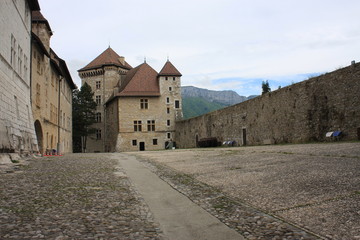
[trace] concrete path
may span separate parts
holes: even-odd
[[[244,239],[241,235],[234,230],[227,227],[227,226],[183,195],[175,190],[147,168],[134,157],[124,154],[113,154],[119,160],[121,167],[125,170],[126,174],[137,190],[142,196],[153,214],[155,219],[160,225],[164,233],[165,238],[171,240],[219,240],[224,239],[228,240],[237,239]]]

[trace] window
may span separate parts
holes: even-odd
[[[172,87],[169,87],[169,91],[171,92],[172,91]]]
[[[173,81],[177,80],[176,79],[176,77],[173,77]]]
[[[180,108],[180,101],[179,100],[175,100],[175,108]]]
[[[167,138],[170,139],[171,137],[171,133],[169,131],[167,134]]]
[[[101,139],[101,129],[97,129],[96,132],[96,139],[99,140]]]
[[[170,120],[167,120],[167,126],[170,126]]]
[[[132,145],[135,146],[137,145],[137,140],[132,140]]]
[[[147,123],[147,131],[155,131],[155,120],[148,120]]]
[[[22,61],[23,53],[23,52],[21,47],[19,45],[18,48],[18,72],[21,77],[23,73],[22,69],[23,67]]]
[[[99,111],[97,114],[96,112],[95,119],[98,124],[99,123],[101,122],[101,114]]]
[[[142,124],[141,126],[142,122],[140,121],[134,121],[134,131],[137,132],[141,132],[142,130]]]
[[[96,101],[97,105],[101,105],[101,96],[99,95],[96,96]]]
[[[35,103],[37,107],[40,107],[41,97],[40,99],[41,95],[40,90],[41,92],[40,84],[37,83],[36,86],[36,92]]]
[[[157,139],[153,139],[153,145],[158,145],[158,143]]]
[[[27,63],[28,65],[28,59],[26,55],[24,53],[24,77],[26,78],[27,77],[28,69]]]
[[[167,110],[167,114],[170,114],[170,108],[168,106]]]
[[[166,99],[167,104],[168,103],[170,103],[170,98],[168,96]]]
[[[16,40],[14,36],[12,34],[11,37],[11,57],[10,62],[14,69],[15,69],[16,57]]]
[[[20,119],[19,105],[17,97],[18,96],[14,96],[14,98],[16,106],[16,113],[17,119]]]
[[[168,77],[165,77],[165,80],[168,80]]]
[[[96,81],[96,89],[100,89],[101,87],[101,82],[100,81]]]
[[[143,109],[148,109],[148,99],[140,99],[140,108]]]

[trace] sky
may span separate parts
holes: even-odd
[[[145,57],[147,63],[159,72],[168,58],[182,74],[182,86],[192,86],[214,90],[233,90],[242,96],[257,95],[261,94],[261,82],[268,80],[272,90],[350,65],[353,60],[360,61],[360,0],[200,0],[63,0],[59,1],[49,0],[39,0],[42,13],[48,20],[54,34],[51,39],[51,46],[58,56],[65,60],[75,83],[80,87],[81,82],[76,71],[85,66],[110,46],[134,68],[144,62]]]

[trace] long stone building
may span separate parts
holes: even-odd
[[[34,129],[30,98],[31,84],[31,11],[41,10],[37,0],[20,0],[16,1],[10,0],[2,0],[0,3],[0,31],[1,35],[0,40],[0,153],[16,153],[23,154],[36,152],[38,149],[36,137]]]
[[[124,57],[119,56],[116,52],[109,47],[102,53],[85,67],[79,70],[79,75],[82,80],[82,84],[88,83],[94,91],[94,98],[98,105],[96,115],[97,123],[93,125],[97,132],[87,140],[87,152],[130,151],[164,149],[169,142],[175,142],[175,126],[176,120],[182,119],[181,86],[181,74],[170,61],[167,61],[160,72],[158,73],[150,66],[146,62],[134,68],[125,61]]]
[[[218,142],[233,141],[239,146],[286,143],[302,143],[314,141],[325,141],[331,138],[331,133],[337,132],[335,138],[341,138],[345,140],[360,140],[360,63],[353,62],[350,66],[277,90],[227,108],[176,123],[176,137],[178,144],[181,148],[199,147],[199,141],[211,138],[216,138]]]
[[[53,34],[49,24],[40,11],[33,11],[32,14],[32,96],[32,108],[35,128],[40,152],[42,153],[51,154],[56,151],[58,153],[67,153],[72,152],[72,90],[76,87],[71,77],[66,64],[64,60],[58,57],[54,51],[50,46],[50,41]]]

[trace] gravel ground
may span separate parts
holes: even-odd
[[[130,153],[151,162],[155,172],[179,190],[230,226],[238,229],[242,234],[250,239],[312,239],[317,237],[327,239],[360,239],[360,142],[352,143],[338,143],[316,144],[269,146],[180,150]],[[288,223],[293,224],[298,227],[292,230]],[[306,229],[305,233],[299,230]]]
[[[102,154],[73,154],[62,157],[42,158],[23,162],[12,168],[0,167],[0,239],[131,239],[162,239],[160,227],[154,221],[147,206],[130,184],[127,178],[118,167],[116,160],[111,160],[110,155]]]

